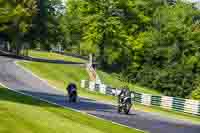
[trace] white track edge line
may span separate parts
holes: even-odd
[[[78,110],[68,107],[58,104],[54,102],[49,101],[45,99],[37,97],[38,96],[35,96],[25,93],[18,91],[17,91],[6,86],[0,82],[0,85],[3,87],[8,89],[9,90],[22,95],[31,97],[32,98],[36,100],[39,100],[47,103],[50,104],[60,107],[62,107],[62,108],[77,112],[82,114],[87,115],[94,118],[105,121],[110,122],[116,125],[117,125],[131,129],[133,129],[144,133],[145,132],[147,131],[143,131],[139,129],[134,128],[118,123],[108,120],[101,118],[91,114],[89,114],[86,112]]]
[[[51,87],[52,87],[58,91],[60,90],[56,87],[48,83],[48,81],[47,81],[44,79],[43,79],[37,75],[35,74],[30,70],[29,70],[23,66],[18,64],[18,62],[21,62],[19,61],[15,61],[14,64],[25,71],[26,72],[27,72],[41,81]],[[21,61],[24,62],[29,62],[27,61]],[[62,90],[62,92],[63,92],[63,91]]]
[[[25,95],[32,97],[35,99],[38,99],[45,102],[52,104],[68,109],[78,112],[82,113],[83,114],[88,114],[86,115],[91,116],[100,120],[102,120],[110,122],[117,125],[131,129],[132,129],[145,133],[143,132],[147,132],[149,131],[145,131],[135,128],[133,128],[129,126],[125,125],[115,122],[101,118],[91,114],[89,114],[85,112],[78,110],[74,109],[64,106],[58,104],[53,102],[51,102],[47,100],[37,97],[30,95],[25,93],[19,92],[10,88],[6,86],[1,83],[0,83],[3,87],[7,88],[12,91]],[[50,87],[52,87],[58,91],[60,90],[58,89],[56,89],[58,88],[50,84],[45,80],[41,78],[37,75],[32,72],[24,67],[16,63],[21,61],[15,61],[14,64],[19,67],[23,69],[25,71],[29,73],[37,78],[46,84]]]

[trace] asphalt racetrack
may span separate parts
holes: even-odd
[[[132,111],[130,115],[117,114],[116,106],[97,101],[90,99],[84,98],[80,98],[80,102],[78,104],[74,104],[65,102],[66,100],[65,94],[62,92],[53,88],[46,83],[31,74],[15,64],[15,59],[4,57],[0,57],[0,83],[16,91],[20,92],[51,102],[85,112],[92,115],[105,119],[134,128],[135,128],[153,133],[200,133],[200,125],[191,124],[191,123],[178,120],[174,119],[173,120],[168,118],[162,117],[156,114],[147,113],[143,112],[136,111]]]

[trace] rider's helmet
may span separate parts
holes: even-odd
[[[123,86],[121,90],[120,96],[125,96],[127,91],[128,86],[127,88],[127,86]]]
[[[71,83],[69,84],[67,90],[68,88],[68,92],[69,94],[73,92],[74,90],[75,92],[77,88],[76,85],[77,84]]]
[[[125,96],[126,94],[126,96],[130,95],[130,90],[128,86],[129,85],[125,85],[123,88],[123,92]]]

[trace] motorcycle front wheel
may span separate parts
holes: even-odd
[[[125,114],[129,114],[130,110],[132,106],[132,104],[130,103],[126,103],[124,108],[124,112]]]

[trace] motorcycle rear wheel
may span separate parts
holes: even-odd
[[[120,106],[118,106],[118,113],[121,113],[122,111],[122,107]]]
[[[73,102],[73,103],[77,102],[77,95],[75,94],[71,95],[69,97],[69,102]]]

